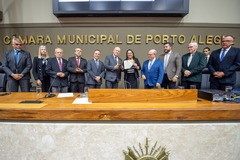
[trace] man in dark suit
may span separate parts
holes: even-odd
[[[157,52],[155,49],[150,49],[148,53],[148,60],[144,61],[141,72],[142,76],[142,78],[144,81],[144,88],[147,89],[157,88],[161,87],[161,85],[163,78],[164,74],[164,70],[162,61],[156,58]]]
[[[198,48],[198,44],[195,42],[191,42],[193,43],[189,43],[188,47],[189,53],[186,54],[182,56],[182,70],[181,68],[182,76],[182,87],[183,85],[185,89],[189,89],[190,87],[190,85],[195,85],[197,90],[201,88],[202,74],[202,70],[206,67],[207,61],[205,60],[205,56],[202,52],[198,52],[197,50]]]
[[[97,48],[94,52],[93,57],[93,59],[88,61],[87,66],[87,71],[89,75],[87,80],[87,84],[89,88],[100,88],[102,83],[102,80],[105,74],[105,67],[103,62],[101,61],[100,60],[100,54],[101,54],[99,50]]]
[[[204,55],[205,53],[205,58],[208,63],[210,57],[211,51],[209,47],[205,47],[203,50]]]
[[[212,52],[210,56],[208,64],[208,68],[211,74],[210,77],[210,88],[213,89],[225,90],[225,86],[230,86],[234,87],[234,85],[236,82],[236,70],[240,68],[240,49],[238,48],[232,47],[232,46],[234,42],[234,38],[231,36],[225,36],[222,40],[221,44],[221,48]]]
[[[182,60],[180,55],[178,54],[180,53],[173,52],[172,49],[173,46],[172,43],[168,42],[164,44],[164,54],[161,54],[159,57],[159,59],[163,61],[164,65],[164,76],[163,80],[162,85],[163,88],[168,89],[166,88],[172,89],[176,88],[176,83],[178,79],[180,76],[182,64]]]
[[[106,56],[105,61],[105,66],[106,70],[105,77],[106,82],[105,87],[108,88],[118,88],[118,84],[121,79],[121,74],[122,60],[119,56],[121,49],[119,47],[115,47],[113,51],[113,54],[111,55]]]
[[[69,73],[67,71],[67,65],[68,61],[63,58],[62,59],[63,54],[63,50],[60,48],[56,48],[55,51],[55,56],[54,58],[50,58],[47,64],[46,68],[46,72],[51,78],[50,77],[50,82],[52,86],[52,91],[55,92],[60,92],[64,93],[68,92],[68,77]]]
[[[70,83],[70,88],[71,92],[79,92],[83,93],[84,92],[85,82],[85,74],[87,71],[87,60],[83,58],[82,57],[82,49],[80,48],[76,48],[75,51],[75,55],[74,57],[70,57],[68,60],[67,70],[68,70],[70,74],[70,79],[69,77]]]
[[[2,60],[2,65],[3,69],[7,75],[7,79],[9,92],[18,92],[18,89],[20,85],[20,87],[22,92],[29,92],[30,90],[30,81],[31,75],[30,77],[30,72],[32,65],[31,57],[30,53],[21,49],[22,47],[22,42],[17,38],[13,38],[12,43],[13,50],[12,50],[5,52],[5,53]]]

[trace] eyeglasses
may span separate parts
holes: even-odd
[[[22,44],[19,44],[15,43],[15,45],[20,46],[22,46]]]
[[[152,56],[154,54],[147,54],[147,56]]]

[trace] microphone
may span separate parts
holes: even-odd
[[[56,96],[55,94],[50,93],[50,89],[51,90],[53,84],[57,78],[57,76],[55,76],[48,90],[48,94],[45,95],[45,98],[50,98]]]
[[[12,93],[10,92],[4,92],[6,93],[1,93],[0,96],[10,95]]]
[[[130,82],[129,82],[125,80],[124,82],[125,84],[125,88],[127,88],[127,84],[128,84],[130,89],[131,89],[131,85]]]

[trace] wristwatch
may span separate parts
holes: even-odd
[[[179,78],[178,75],[176,75],[174,76],[178,79]]]

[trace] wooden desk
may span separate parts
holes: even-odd
[[[51,98],[42,98],[44,102],[40,104],[20,104],[19,102],[23,100],[35,100],[39,98],[35,93],[12,93],[12,94],[0,97],[0,120],[65,120],[69,121],[78,120],[148,120],[162,120],[166,121],[179,120],[186,120],[184,121],[193,120],[207,121],[210,120],[224,120],[228,121],[235,120],[240,120],[240,104],[232,104],[217,102],[213,102],[201,99],[193,103],[184,102],[178,103],[171,102],[167,103],[159,103],[155,102],[151,103],[139,103],[135,102],[127,103],[102,103],[82,104],[78,105],[72,104],[73,100],[80,94],[74,94],[74,97],[64,98],[59,98],[55,97]],[[42,93],[42,97],[46,94],[47,93]]]

